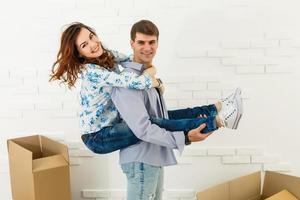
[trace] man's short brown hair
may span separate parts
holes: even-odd
[[[155,36],[156,36],[158,40],[159,35],[159,31],[156,25],[152,22],[148,20],[140,20],[133,25],[131,29],[131,40],[134,41],[136,36],[136,33],[141,33],[146,35]]]

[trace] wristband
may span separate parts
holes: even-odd
[[[156,79],[159,85],[158,86],[159,89],[162,85],[163,84],[160,78],[158,78]]]
[[[190,145],[191,143],[191,142],[188,137],[188,133],[184,133],[185,139],[185,145]]]

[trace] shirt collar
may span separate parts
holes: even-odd
[[[139,63],[127,61],[126,62],[122,62],[120,63],[122,67],[127,68],[133,69],[139,72],[142,72],[144,70],[143,66],[144,65]]]

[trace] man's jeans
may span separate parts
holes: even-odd
[[[143,163],[137,162],[133,162],[127,163],[121,165],[122,170],[126,174],[127,178],[127,200],[162,200],[163,180],[164,174],[163,167],[154,166]]]
[[[218,129],[216,124],[215,117],[217,115],[217,111],[215,105],[204,106],[170,111],[168,111],[169,119],[167,119],[152,117],[150,118],[151,122],[159,126],[160,127],[170,131],[183,131],[186,133],[193,129],[197,128],[201,124],[205,123],[206,126],[202,133],[207,133]],[[109,153],[129,146],[135,144],[140,141],[133,133],[130,129],[125,122],[122,122],[110,127],[106,127],[97,132],[82,135],[82,139],[85,144],[89,149],[95,153],[102,154]],[[199,118],[198,115],[206,115],[208,118]]]

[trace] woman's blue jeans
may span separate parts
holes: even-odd
[[[159,126],[160,127],[170,131],[183,131],[186,133],[193,129],[197,128],[201,124],[205,123],[207,125],[201,133],[207,133],[218,129],[215,119],[217,112],[216,106],[212,104],[212,105],[183,109],[168,111],[169,119],[167,119],[152,117],[150,118],[151,122]],[[118,123],[113,126],[106,127],[96,132],[82,135],[82,139],[85,144],[89,149],[95,153],[99,154],[103,154],[112,152],[129,146],[137,143],[137,142],[141,140],[137,138],[125,122],[121,122],[123,123]],[[206,115],[206,118],[203,117],[199,118],[198,115]]]

